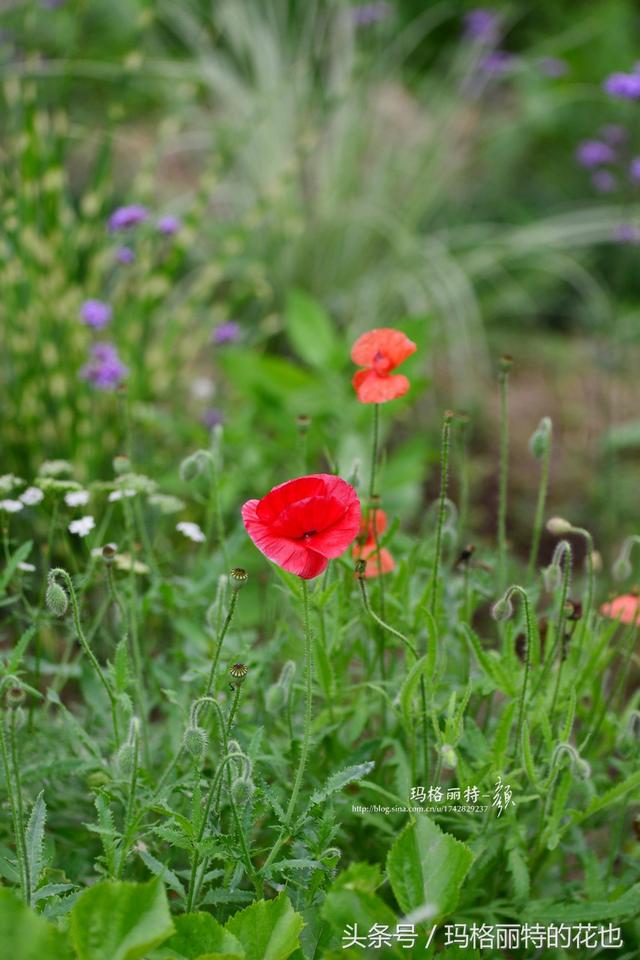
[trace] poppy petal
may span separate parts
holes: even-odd
[[[373,370],[357,371],[353,378],[352,382],[360,402],[365,403],[383,403],[400,397],[408,392],[410,385],[409,380],[402,374],[387,376],[378,376]]]
[[[287,571],[306,579],[311,579],[323,571],[327,565],[327,559],[304,544],[278,535],[273,533],[269,525],[258,516],[257,507],[260,501],[256,500],[249,500],[242,507],[242,518],[248,533],[259,550],[269,559]]]
[[[377,328],[364,334],[356,340],[352,348],[351,355],[352,361],[362,367],[372,367],[378,354],[384,355],[389,361],[392,369],[401,363],[417,349],[416,344],[412,341],[401,331],[391,328]]]

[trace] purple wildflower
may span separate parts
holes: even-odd
[[[172,236],[179,231],[182,225],[181,221],[175,216],[168,215],[159,219],[157,225],[158,232],[166,236]]]
[[[99,390],[113,390],[117,388],[128,373],[128,369],[119,359],[116,347],[112,344],[104,342],[97,342],[91,348],[91,360],[80,370],[80,376]]]
[[[612,233],[612,239],[616,242],[622,244],[631,244],[635,245],[640,243],[640,229],[630,224],[619,224],[614,229]]]
[[[236,342],[240,339],[241,333],[241,327],[236,321],[226,321],[217,326],[213,332],[212,337],[212,343],[217,346],[221,346],[227,344]]]
[[[353,7],[351,12],[354,25],[358,27],[367,26],[381,21],[387,17],[391,12],[391,7],[389,3],[383,2],[373,2],[371,3],[361,4]]]
[[[483,8],[479,8],[469,11],[464,18],[464,34],[467,39],[477,42],[490,45],[498,42],[501,30],[501,19],[499,14],[494,10]]]
[[[576,152],[576,158],[578,163],[585,168],[593,168],[605,164],[614,162],[615,158],[615,153],[611,146],[603,141],[595,140],[587,140],[580,143]]]
[[[117,208],[109,218],[108,224],[110,231],[117,231],[129,229],[148,219],[149,215],[148,209],[139,204],[135,204]]]
[[[88,299],[81,304],[80,315],[83,322],[94,329],[102,329],[108,324],[112,316],[112,308],[110,304],[96,299]]]
[[[556,57],[547,56],[543,57],[538,60],[538,66],[542,74],[551,78],[558,78],[567,74],[568,68],[566,61]]]
[[[211,408],[204,411],[201,416],[201,423],[208,429],[213,429],[217,426],[223,423],[224,418],[222,412],[216,408]]]
[[[610,171],[602,169],[604,170],[598,170],[592,175],[591,180],[593,186],[599,193],[610,193],[616,188],[617,184],[615,176]]]
[[[630,176],[631,180],[635,183],[640,183],[640,157],[634,157],[631,162],[630,167]]]
[[[616,72],[606,78],[603,85],[604,89],[610,96],[621,99],[634,100],[640,99],[640,73],[632,73],[628,74],[621,72]]]
[[[121,246],[116,250],[115,257],[118,263],[123,264],[128,264],[134,261],[135,257],[135,254],[133,249],[127,246]]]
[[[495,50],[480,59],[478,66],[481,71],[489,76],[498,77],[508,73],[516,65],[518,58],[513,54],[507,51],[501,50]]]

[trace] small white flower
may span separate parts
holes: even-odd
[[[193,397],[199,400],[209,400],[215,394],[215,383],[209,378],[203,377],[199,377],[194,379],[191,385],[191,390]]]
[[[73,491],[66,493],[64,499],[66,504],[71,507],[83,506],[87,504],[90,498],[89,492],[84,490],[80,490],[78,491]]]
[[[18,569],[24,572],[35,572],[36,568],[33,564],[24,561],[18,563]]]
[[[93,516],[88,515],[81,518],[71,521],[68,526],[68,529],[70,533],[83,537],[87,536],[91,530],[95,527],[95,522]]]
[[[34,486],[30,486],[19,496],[22,503],[28,506],[32,506],[36,505],[42,501],[44,497],[44,494],[40,488]]]
[[[176,529],[188,538],[194,542],[204,542],[206,539],[205,535],[201,529],[197,524],[192,522],[183,521],[176,524]]]
[[[22,510],[24,506],[24,504],[18,500],[8,499],[0,500],[0,510],[10,513],[16,513]]]
[[[115,502],[120,500],[126,497],[132,497],[136,495],[136,490],[128,488],[116,490],[110,493],[108,497],[109,502]]]
[[[22,485],[25,481],[13,474],[8,474],[0,476],[0,493],[9,493],[14,487]]]

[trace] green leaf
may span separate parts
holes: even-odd
[[[4,596],[6,589],[12,578],[19,564],[24,561],[31,551],[33,545],[33,541],[27,541],[21,545],[9,559],[4,569],[0,575],[0,597]]]
[[[180,896],[185,898],[186,894],[183,884],[176,874],[147,851],[140,849],[138,853],[140,857],[151,872],[165,882],[169,888]]]
[[[362,780],[374,769],[375,765],[374,761],[368,761],[363,763],[350,766],[334,774],[326,781],[324,785],[313,793],[310,800],[310,806],[318,804],[325,801],[334,793],[342,789],[351,782]]]
[[[478,661],[486,676],[501,690],[514,697],[516,691],[512,680],[496,655],[494,651],[484,651],[481,642],[473,630],[466,624],[462,624],[461,627]]]
[[[330,888],[321,909],[322,916],[330,925],[338,937],[342,936],[347,927],[357,924],[358,931],[365,934],[375,924],[384,924],[393,930],[397,921],[395,913],[375,892],[381,881],[379,865],[371,865],[364,863],[354,863],[338,876]],[[385,947],[385,956],[393,956],[397,957],[405,955],[400,947],[394,944],[390,947]],[[363,949],[354,947],[343,952],[345,957],[366,955]]]
[[[285,328],[290,341],[297,354],[306,362],[313,366],[325,367],[330,360],[335,344],[334,328],[330,318],[321,305],[304,292],[295,289],[288,295],[285,312]]]
[[[398,699],[400,704],[404,722],[407,729],[412,730],[412,702],[421,677],[428,672],[431,676],[433,672],[433,665],[431,656],[428,652],[414,663],[406,677],[399,692]]]
[[[471,865],[473,855],[470,849],[451,835],[443,833],[437,825],[427,816],[421,815],[415,822],[408,824],[393,844],[387,859],[387,870],[392,889],[401,908],[407,914],[427,904],[433,905],[435,918],[441,918],[451,913],[457,904],[461,885]]]
[[[185,960],[204,960],[212,955],[243,958],[245,953],[240,941],[214,919],[211,914],[204,912],[197,912],[174,917],[175,932],[163,946],[161,956],[185,958]]]
[[[15,674],[19,668],[26,649],[35,632],[35,626],[30,626],[21,636],[15,646],[11,651],[4,669],[5,674]]]
[[[42,872],[44,848],[44,831],[47,812],[42,790],[33,805],[26,830],[26,846],[31,887],[32,891],[36,889]]]
[[[572,811],[572,817],[570,822],[565,824],[561,832],[564,833],[573,825],[581,822],[596,813],[614,804],[628,792],[640,787],[640,771],[636,771],[623,781],[622,781],[599,797],[595,797],[583,811]]]
[[[263,900],[257,901],[230,918],[226,925],[226,930],[239,940],[248,958],[261,958],[261,960],[285,960],[299,947],[299,938],[304,922],[300,914],[295,912],[288,897],[281,893],[277,898],[267,901]]]
[[[166,940],[174,931],[164,887],[159,880],[155,879],[147,883],[140,884],[107,880],[96,884],[81,895],[71,911],[70,932],[79,960],[140,960],[154,947]]]
[[[4,949],[10,945],[10,960],[72,960],[73,955],[66,935],[22,903],[10,890],[0,889],[0,947]]]
[[[560,902],[554,903],[548,900],[529,902],[526,909],[526,918],[532,922],[551,923],[576,923],[585,922],[590,923],[607,920],[619,920],[634,919],[640,911],[640,883],[636,883],[616,900],[575,903]]]

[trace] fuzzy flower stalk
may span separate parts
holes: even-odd
[[[511,618],[514,611],[512,601],[513,595],[518,595],[522,600],[525,616],[526,638],[525,661],[524,675],[520,694],[516,738],[516,750],[521,742],[525,707],[526,702],[532,650],[537,640],[537,633],[534,623],[527,593],[523,587],[514,584],[509,587],[502,596],[494,604],[491,609],[492,616],[496,621],[501,622]]]
[[[588,628],[595,590],[595,578],[594,545],[591,533],[584,528],[574,526],[566,519],[559,517],[552,517],[547,522],[547,530],[557,536],[577,535],[584,539],[586,548],[587,583],[583,607],[583,616],[582,627],[580,631],[578,648],[576,656],[576,665],[580,663],[584,639]]]
[[[548,417],[543,417],[529,442],[531,452],[535,458],[541,461],[541,470],[537,502],[533,528],[528,568],[528,579],[532,581],[538,556],[548,488],[550,459],[552,443],[552,420]]]

